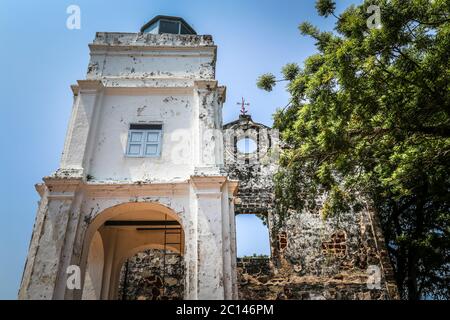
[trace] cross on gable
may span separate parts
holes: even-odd
[[[248,111],[246,107],[251,105],[249,104],[251,103],[247,103],[246,101],[242,96],[242,101],[237,103],[237,105],[241,105],[241,111],[240,109],[241,115],[247,115]]]

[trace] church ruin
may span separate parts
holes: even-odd
[[[19,294],[20,299],[189,299],[229,300],[236,299],[395,299],[397,295],[390,265],[376,217],[369,207],[325,220],[313,212],[292,213],[282,221],[273,206],[273,176],[277,169],[277,156],[280,144],[276,130],[254,122],[250,115],[244,113],[234,122],[222,125],[222,107],[226,98],[226,89],[215,80],[216,47],[211,36],[199,34],[181,18],[158,16],[142,27],[140,33],[98,33],[89,47],[91,57],[86,78],[72,86],[74,101],[63,153],[59,169],[35,187],[41,197]],[[236,259],[236,214],[257,214],[266,222],[270,231],[271,257],[267,259]],[[81,288],[71,289],[67,287],[68,268],[72,266],[79,267]],[[257,147],[253,152],[242,152],[236,147],[241,139],[250,139]]]

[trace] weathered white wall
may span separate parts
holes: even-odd
[[[97,51],[91,55],[90,67],[88,75],[88,79],[95,79],[105,77],[111,78],[118,77],[138,78],[147,77],[172,78],[183,78],[210,79],[214,78],[214,69],[212,63],[212,56],[210,51],[206,51],[184,52],[182,56],[179,52],[173,50],[169,51],[150,51],[135,50],[124,52],[108,52]]]
[[[98,129],[97,135],[94,139],[94,147],[91,156],[89,173],[95,180],[106,181],[156,181],[187,180],[194,170],[192,159],[192,152],[189,143],[192,138],[192,97],[184,95],[173,95],[167,96],[158,94],[158,95],[137,96],[121,95],[107,95],[103,98],[99,120],[97,125]],[[162,123],[163,128],[161,156],[156,158],[136,158],[127,156],[126,152],[129,126],[134,123]],[[181,154],[178,150],[184,150]]]
[[[216,49],[211,36],[183,36],[168,34],[159,35],[128,33],[97,33],[95,40],[90,46],[91,52],[91,58],[88,70],[87,79],[124,78],[136,78],[140,79],[157,78],[167,78],[178,79],[182,78],[210,80],[215,78],[215,69]]]
[[[185,180],[193,174],[196,166],[215,166],[222,163],[221,139],[211,139],[210,129],[221,131],[222,123],[221,110],[224,99],[224,88],[218,87],[214,78],[215,70],[216,48],[210,37],[206,36],[151,35],[111,33],[98,33],[94,43],[90,45],[91,57],[86,80],[78,81],[78,85],[73,87],[75,98],[72,117],[68,131],[61,166],[61,170],[78,169],[83,176],[98,181],[178,181]],[[135,158],[126,156],[126,150],[129,126],[133,123],[163,123],[163,138],[161,158]]]

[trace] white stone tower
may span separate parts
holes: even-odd
[[[184,299],[237,299],[235,267],[236,255],[235,245],[234,196],[238,182],[229,180],[223,172],[223,144],[220,134],[222,126],[222,105],[225,100],[225,87],[218,86],[215,76],[216,47],[211,36],[196,35],[195,31],[181,18],[158,16],[143,27],[140,33],[97,33],[94,42],[89,45],[91,57],[86,79],[72,86],[74,103],[59,170],[35,186],[41,197],[19,295],[20,299],[118,299],[119,272],[124,261],[138,252],[151,248],[167,250],[183,256],[185,268]],[[70,289],[67,285],[68,275],[77,275],[76,268],[80,269],[81,289]]]

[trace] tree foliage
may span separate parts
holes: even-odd
[[[258,88],[268,91],[272,91],[272,89],[276,83],[276,78],[274,75],[270,74],[262,74],[257,81],[257,84]]]
[[[335,2],[328,0],[319,0],[316,5],[319,15],[336,17],[336,23],[334,32],[323,32],[309,23],[302,23],[299,28],[302,34],[314,38],[318,52],[306,59],[302,68],[290,63],[282,69],[291,98],[290,106],[276,112],[274,122],[287,146],[280,159],[281,168],[276,177],[276,190],[280,212],[318,206],[316,199],[320,191],[328,195],[322,209],[324,215],[337,214],[357,203],[358,198],[363,197],[376,209],[380,217],[400,292],[403,298],[450,298],[450,239],[450,46],[450,0],[372,0],[348,8],[338,16],[334,14]],[[369,5],[378,5],[381,10],[381,28],[368,29]],[[258,82],[259,87],[270,91],[277,82],[275,76],[266,73]]]

